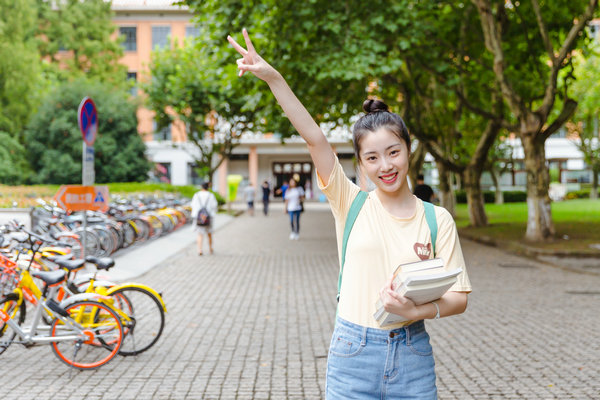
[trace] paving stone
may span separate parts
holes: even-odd
[[[240,216],[215,233],[215,255],[197,256],[194,245],[190,245],[135,280],[149,285],[163,293],[168,309],[163,336],[152,349],[135,357],[118,357],[96,371],[72,371],[52,355],[49,345],[28,349],[13,344],[1,357],[0,385],[5,399],[320,399],[324,398],[326,361],[336,307],[335,301],[338,267],[332,216],[326,210],[311,210],[303,213],[301,238],[297,242],[288,240],[289,221],[281,209],[268,216]],[[600,392],[600,349],[596,335],[600,330],[598,311],[600,296],[576,294],[571,292],[597,292],[600,278],[553,267],[464,240],[462,245],[474,291],[469,297],[469,307],[464,315],[427,322],[434,349],[440,399],[597,399]],[[507,268],[500,265],[525,265],[529,268]],[[148,251],[159,251],[151,242],[146,244]]]

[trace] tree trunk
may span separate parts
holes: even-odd
[[[480,168],[470,165],[464,172],[463,184],[466,192],[469,216],[471,226],[478,227],[488,226],[487,217],[485,213],[483,191],[482,193],[480,182],[482,172]]]
[[[437,167],[439,176],[439,187],[440,205],[448,210],[453,217],[455,216],[455,202],[456,204],[455,195],[451,183],[451,171],[446,168],[441,162],[436,162]]]
[[[411,153],[409,161],[409,177],[411,185],[412,191],[416,187],[417,177],[421,172],[421,171],[427,151],[423,142],[419,141],[417,148]]]
[[[495,204],[500,205],[504,204],[504,200],[503,193],[499,185],[499,181],[498,176],[493,168],[491,168],[489,172],[493,181],[495,189]]]
[[[590,199],[597,200],[598,198],[598,188],[599,182],[598,176],[600,172],[600,169],[594,168],[592,170],[592,188],[590,194]]]
[[[525,168],[527,175],[527,201],[528,211],[527,228],[525,238],[530,241],[544,241],[552,238],[555,233],[551,212],[551,201],[548,194],[550,181],[548,168],[546,164],[544,142],[543,138],[536,140],[533,135],[521,135],[521,139],[524,151],[525,159]]]

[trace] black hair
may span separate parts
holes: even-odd
[[[210,186],[210,182],[207,181],[203,183],[202,186],[203,189],[208,190]]]
[[[422,174],[418,174],[417,176],[417,180],[424,180],[424,175]]]
[[[383,127],[388,129],[400,139],[405,141],[409,153],[411,148],[410,143],[410,136],[407,128],[402,118],[397,114],[389,111],[388,107],[383,101],[372,99],[366,99],[363,104],[363,109],[366,113],[355,124],[353,130],[353,144],[356,158],[360,164],[360,141],[367,133],[375,131]]]

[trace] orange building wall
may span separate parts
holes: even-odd
[[[191,14],[182,15],[177,13],[172,17],[166,14],[146,15],[141,15],[137,19],[126,14],[117,14],[117,18],[115,18],[116,34],[118,34],[119,27],[136,27],[136,42],[137,51],[125,51],[123,56],[120,62],[126,66],[129,72],[137,72],[137,83],[146,82],[149,78],[149,66],[151,58],[152,44],[152,26],[170,26],[171,30],[171,41],[175,40],[181,46],[185,37],[186,26],[194,25],[191,20],[192,16]],[[137,111],[138,123],[138,131],[146,142],[152,140],[154,112],[141,106]],[[173,141],[186,141],[186,136],[183,123],[174,123],[172,127],[171,136]],[[143,96],[143,92],[138,91],[138,96]]]

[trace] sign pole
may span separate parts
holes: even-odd
[[[83,210],[83,231],[81,255],[85,261],[87,246],[86,248],[87,242],[87,210]],[[87,145],[84,140],[82,143],[82,183],[84,186],[87,185],[86,181],[87,173],[87,169],[88,163],[86,162],[87,154]]]
[[[82,182],[83,186],[90,186],[94,185],[95,178],[94,163],[94,150],[93,145],[96,138],[98,125],[97,116],[97,111],[94,101],[86,96],[80,103],[78,111],[78,124],[81,131],[83,140],[82,155]],[[83,209],[83,220],[82,257],[84,260],[86,255],[87,217],[87,210]]]

